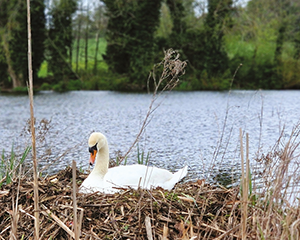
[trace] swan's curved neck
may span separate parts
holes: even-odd
[[[100,174],[103,178],[106,173],[107,173],[109,164],[109,151],[107,142],[105,142],[104,146],[100,149],[98,149],[95,166],[92,172],[92,173],[96,173],[99,177]]]

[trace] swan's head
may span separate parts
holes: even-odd
[[[105,136],[102,134],[98,132],[95,132],[91,134],[88,141],[89,148],[89,152],[91,153],[89,164],[92,165],[94,164],[97,152],[105,145],[107,141]]]

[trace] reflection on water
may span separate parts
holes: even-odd
[[[151,152],[150,164],[174,171],[186,164],[190,165],[188,179],[205,178],[225,185],[229,185],[240,178],[239,133],[239,127],[249,133],[252,164],[257,152],[261,153],[269,149],[280,136],[280,132],[285,126],[287,139],[292,128],[299,121],[300,109],[295,105],[300,96],[300,91],[234,91],[229,94],[225,92],[174,92],[161,99],[162,103],[154,112],[139,145],[146,153]],[[145,94],[121,93],[106,91],[79,91],[60,94],[46,91],[35,95],[34,100],[36,123],[37,128],[42,121],[50,121],[49,128],[46,133],[41,132],[41,138],[38,142],[37,152],[42,166],[55,162],[48,170],[51,174],[71,164],[71,160],[76,160],[78,166],[87,169],[89,154],[87,150],[87,140],[90,133],[94,131],[100,131],[107,136],[109,144],[111,157],[115,157],[115,153],[119,151],[124,154],[132,144],[142,124],[151,101],[151,95]],[[29,118],[29,101],[27,96],[20,96],[0,95],[0,132],[1,148],[9,150],[13,144],[20,149],[25,149],[26,143],[30,143],[30,135],[26,129],[26,123]],[[128,159],[128,163],[136,162],[137,156],[135,147]]]

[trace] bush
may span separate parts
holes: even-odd
[[[80,89],[82,89],[82,85],[83,85],[81,81],[82,80],[76,79],[78,80],[72,80],[68,81],[67,86],[68,87],[66,87],[68,91],[82,90]]]
[[[48,83],[43,83],[39,89],[42,90],[52,90],[52,88],[50,84]]]
[[[28,92],[28,91],[27,87],[15,87],[13,90],[14,94],[15,93],[27,94]]]

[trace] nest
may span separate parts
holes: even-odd
[[[161,188],[151,190],[135,189],[126,189],[122,192],[110,195],[100,194],[92,194],[86,195],[77,193],[77,214],[80,239],[197,239],[240,239],[240,213],[238,195],[238,189],[227,189],[206,184],[202,179],[195,182],[177,184],[172,191],[167,191]],[[39,180],[40,233],[40,239],[66,239],[74,237],[74,219],[72,179],[72,168],[67,168],[53,176]],[[13,219],[17,220],[16,234],[18,239],[33,239],[34,233],[34,218],[33,183],[24,178],[17,182],[4,186],[0,190],[0,239],[9,239],[11,231],[13,231]],[[78,185],[87,177],[77,171],[77,181]],[[14,216],[14,208],[18,210]]]

